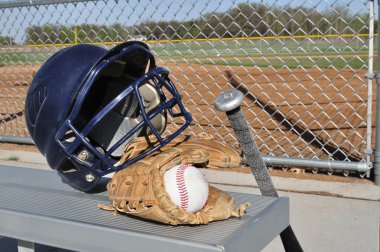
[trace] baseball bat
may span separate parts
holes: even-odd
[[[261,156],[257,146],[251,134],[249,126],[240,108],[240,106],[243,100],[243,94],[237,90],[226,92],[224,92],[217,96],[214,104],[216,109],[219,111],[226,112],[228,118],[237,138],[237,140],[241,147],[247,162],[255,178],[262,195],[272,197],[278,197],[278,194],[270,177],[266,166]],[[303,250],[296,237],[290,225],[280,233],[280,235],[285,251],[300,252]]]

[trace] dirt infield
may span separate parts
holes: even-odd
[[[39,65],[21,65],[17,66],[4,66],[0,67],[0,105],[1,103],[0,112],[0,134],[3,135],[28,136],[28,132],[27,132],[23,114],[24,110],[26,94],[30,83],[35,73],[39,68]]]
[[[220,92],[237,88],[246,91],[244,103],[242,107],[246,117],[255,132],[257,144],[264,155],[277,155],[282,156],[326,159],[340,157],[345,157],[350,160],[360,160],[364,158],[363,154],[366,147],[366,140],[367,82],[364,77],[366,70],[302,69],[263,69],[251,67],[230,67],[210,65],[165,63],[165,65],[171,72],[172,79],[182,94],[185,105],[193,114],[194,120],[190,129],[194,133],[206,132],[232,144],[236,144],[226,116],[222,113],[215,111],[212,104],[215,98]],[[23,113],[25,96],[33,75],[38,69],[40,65],[0,66],[0,101],[1,105],[0,118],[0,135],[6,135],[27,136]],[[224,72],[227,68],[231,70],[240,87],[233,87]],[[326,150],[334,153],[331,155],[327,154]]]
[[[181,86],[187,108],[193,113],[194,119],[192,129],[195,133],[205,131],[232,143],[235,143],[226,116],[222,113],[215,111],[212,104],[216,96],[223,90],[229,90],[234,88],[223,72],[229,68],[242,87],[247,91],[243,106],[243,112],[256,134],[256,141],[264,155],[299,156],[306,158],[315,158],[328,159],[335,155],[341,154],[351,160],[359,160],[363,158],[363,151],[366,147],[366,141],[367,83],[364,77],[365,70],[352,70],[300,69],[296,70],[286,69],[277,70],[242,67],[234,67],[166,64],[176,80]],[[332,156],[326,153],[326,149],[333,152]],[[257,100],[261,100],[262,104],[258,104]]]

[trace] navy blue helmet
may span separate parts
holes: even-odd
[[[169,72],[166,68],[156,66],[155,58],[145,43],[134,41],[130,41],[116,46],[110,50],[95,45],[83,44],[77,45],[63,49],[51,56],[41,67],[34,77],[27,94],[25,112],[27,126],[31,136],[40,152],[46,156],[49,166],[57,171],[66,183],[77,189],[87,192],[94,188],[103,176],[109,173],[117,171],[139,160],[165,145],[187,128],[192,119],[191,114],[187,112],[181,101],[181,97],[169,76]],[[138,156],[129,160],[122,165],[117,162],[122,154],[125,145],[137,137],[154,135],[159,141]],[[165,131],[168,119],[180,124],[173,133],[169,134]]]

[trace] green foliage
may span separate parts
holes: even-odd
[[[345,6],[337,6],[322,12],[312,8],[299,7],[299,8],[268,6],[261,3],[242,3],[224,13],[213,12],[205,14],[194,20],[183,22],[171,21],[161,22],[146,21],[142,22],[138,25],[136,30],[143,34],[149,39],[174,39],[177,37],[184,39],[201,38],[212,38],[217,37],[221,38],[238,37],[284,36],[295,35],[312,35],[321,34],[325,35],[332,34],[345,34],[368,33],[369,14],[351,14]]]
[[[7,36],[0,36],[0,45],[15,45],[15,42],[13,37]]]
[[[26,33],[26,43],[31,44],[66,44],[85,43],[89,43],[117,41],[122,41],[128,38],[128,33],[125,27],[117,23],[111,26],[91,24],[82,24],[77,26],[69,27],[62,25],[47,24],[43,26],[31,26],[27,28]]]
[[[61,25],[47,24],[43,26],[31,26],[26,29],[26,43],[31,44],[59,44],[74,43],[74,33],[72,29],[68,27]]]
[[[47,24],[43,26],[31,26],[27,28],[27,44],[49,44],[115,42],[141,37],[150,40],[165,40],[186,39],[249,37],[276,36],[289,36],[343,34],[353,34],[368,33],[369,13],[359,14],[361,13],[352,14],[346,6],[337,6],[321,11],[314,8],[278,6],[269,6],[263,3],[241,3],[226,12],[217,12],[207,13],[189,21],[155,21],[147,19],[133,26],[124,26],[118,23],[111,26],[92,24],[82,24],[77,26],[69,27],[62,25]],[[375,27],[377,30],[377,21]]]
[[[21,159],[19,157],[15,156],[12,156],[8,157],[8,160],[11,161],[18,161]]]

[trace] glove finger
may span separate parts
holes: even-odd
[[[244,214],[245,208],[251,204],[247,203],[242,204],[237,208],[234,203],[234,198],[229,194],[223,191],[209,185],[209,196],[206,205],[203,209],[208,217],[209,221],[225,220],[231,217],[231,216],[238,217],[242,216]]]
[[[207,150],[201,148],[195,149],[196,148],[190,149],[192,148],[188,149],[182,150],[181,157],[181,163],[184,164],[204,164],[208,162],[210,156]]]
[[[131,142],[127,144],[121,157],[118,163],[122,164],[129,159],[131,159],[137,156],[144,151],[149,147],[153,147],[157,143],[157,139],[152,137],[153,136],[148,136],[148,138],[146,137],[138,137]]]
[[[161,170],[161,172],[164,172],[169,169],[176,165],[181,163],[181,154],[179,150],[175,148],[173,148],[163,152],[162,152],[158,155],[157,155],[152,164],[156,170]]]
[[[125,148],[124,152],[119,161],[118,164],[122,164],[123,163],[129,159],[131,159],[137,156],[148,149],[149,148],[151,148],[155,146],[159,143],[157,139],[154,135],[149,135],[148,137],[146,136],[142,137],[138,137],[128,144]],[[190,138],[190,136],[183,135],[179,135],[171,141],[165,146],[161,148],[161,151],[165,151],[171,149],[169,148],[177,146],[180,144]],[[150,155],[154,155],[153,156],[158,154],[159,152],[157,151]]]
[[[208,151],[209,155],[209,161],[207,167],[212,168],[224,168],[239,167],[241,163],[241,158],[238,152],[232,148],[218,141],[210,139],[195,139],[196,143],[200,146]]]

